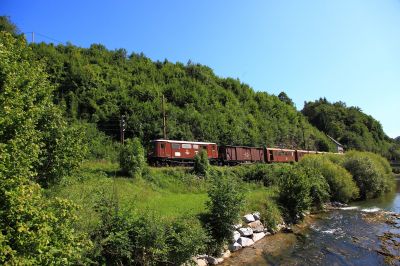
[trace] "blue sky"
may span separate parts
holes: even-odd
[[[111,49],[124,48],[131,52],[142,52],[154,60],[179,61],[185,63],[189,60],[210,66],[218,76],[238,78],[258,91],[266,91],[274,95],[284,90],[294,101],[298,109],[302,108],[304,102],[324,97],[331,101],[343,101],[350,106],[357,106],[380,121],[386,133],[392,137],[400,136],[399,114],[400,86],[400,0],[283,0],[269,1],[209,0],[197,1],[191,0],[151,1],[74,1],[50,1],[42,0],[34,1],[0,0],[0,15],[7,15],[18,25],[22,32],[35,32],[63,42],[69,41],[78,46],[88,47],[92,43],[101,43]],[[52,41],[36,34],[35,41]]]

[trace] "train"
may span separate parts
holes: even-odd
[[[155,166],[178,165],[190,165],[194,163],[195,156],[203,150],[206,150],[210,163],[216,165],[227,165],[231,166],[235,165],[251,163],[284,163],[297,162],[303,157],[308,154],[322,154],[327,152],[304,150],[298,150],[278,148],[262,147],[239,146],[225,145],[219,146],[215,143],[209,142],[181,141],[177,140],[157,139],[151,141],[151,148],[148,154],[148,161],[150,165]]]

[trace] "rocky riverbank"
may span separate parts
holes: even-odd
[[[244,248],[248,247],[252,247],[258,242],[266,237],[277,233],[281,231],[291,231],[291,228],[284,223],[278,224],[276,228],[267,228],[261,221],[261,217],[259,212],[255,212],[253,213],[244,215],[242,218],[242,223],[234,225],[233,237],[231,242],[220,255],[219,257],[212,256],[204,254],[194,257],[193,260],[196,264],[200,266],[211,265],[216,265],[224,262],[228,258],[235,252]]]

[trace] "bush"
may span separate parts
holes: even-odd
[[[141,213],[140,216],[129,214],[124,215],[118,212],[118,205],[111,199],[104,199],[103,197],[99,209],[101,220],[96,230],[93,231],[92,238],[96,245],[93,258],[100,264],[115,265],[180,265],[186,262],[194,255],[204,251],[204,243],[208,242],[207,234],[201,226],[198,220],[192,217],[182,217],[173,221],[163,220],[150,213]]]
[[[206,224],[210,231],[213,239],[213,252],[219,253],[224,243],[232,239],[234,230],[233,226],[237,221],[239,217],[241,209],[244,203],[244,194],[235,176],[222,174],[219,172],[215,172],[212,177],[211,183],[208,191],[208,195],[210,199],[207,203],[209,214]]]
[[[339,165],[335,164],[326,157],[327,156],[316,155],[308,155],[301,160],[299,164],[303,166],[313,168],[319,170],[329,185],[330,191],[330,196],[331,200],[343,202],[347,202],[358,197],[359,190],[356,184],[353,180],[351,174],[345,169]]]
[[[330,192],[329,186],[327,182],[319,170],[319,169],[305,167],[304,169],[311,183],[310,194],[312,201],[312,206],[318,209],[322,209],[323,205],[323,203],[329,201],[330,196],[329,192]]]
[[[206,150],[202,150],[199,154],[196,155],[194,159],[194,163],[193,172],[197,175],[205,177],[208,177],[210,169],[210,165],[207,152]]]
[[[49,200],[43,195],[43,191],[38,184],[32,183],[25,178],[5,178],[0,174],[0,202],[2,202],[1,208],[0,225],[1,230],[0,235],[0,265],[73,265],[85,263],[84,254],[90,247],[90,243],[84,234],[78,234],[74,229],[74,224],[77,218],[74,212],[77,206],[66,200],[57,198]]]
[[[347,153],[343,165],[352,175],[356,183],[360,190],[360,199],[366,199],[375,198],[380,196],[384,193],[389,191],[393,188],[394,180],[389,163],[385,159],[378,155],[367,152],[357,152],[353,151]]]
[[[143,172],[146,165],[144,154],[144,149],[140,142],[139,138],[130,139],[126,140],[125,145],[121,147],[120,158],[120,166],[122,171],[132,177],[141,176]]]
[[[279,187],[279,193],[278,200],[281,205],[287,212],[283,212],[288,216],[286,218],[290,221],[297,222],[302,217],[302,213],[310,208],[311,206],[320,207],[323,202],[329,198],[329,187],[325,180],[319,172],[314,169],[307,168],[297,165],[283,175]]]

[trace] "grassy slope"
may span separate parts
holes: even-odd
[[[192,215],[200,214],[206,210],[207,194],[207,181],[196,177],[188,172],[189,168],[149,168],[148,173],[145,178],[139,178],[133,179],[118,175],[118,164],[114,164],[109,162],[87,162],[81,168],[74,178],[70,178],[66,181],[48,191],[49,196],[56,196],[70,199],[82,207],[78,212],[81,230],[87,231],[97,222],[97,215],[94,209],[95,205],[101,194],[107,195],[109,197],[116,197],[122,211],[142,213],[145,209],[151,211],[167,219],[174,218],[187,214]],[[242,183],[247,189],[245,211],[250,211],[259,210],[266,200],[273,195],[273,191],[254,184]]]

